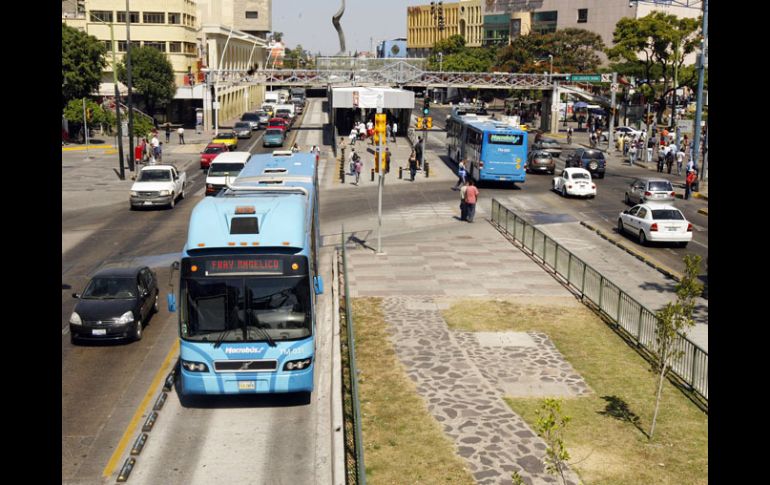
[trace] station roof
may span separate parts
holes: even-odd
[[[332,88],[332,108],[371,108],[398,109],[403,108],[410,109],[414,108],[414,92],[397,88],[385,87],[355,86],[350,87],[336,87]],[[358,101],[357,106],[353,105],[355,97]]]

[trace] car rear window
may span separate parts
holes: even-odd
[[[250,113],[246,113],[248,114],[244,114],[241,119],[244,121],[251,120],[258,120],[258,115],[256,114]]]
[[[236,129],[245,129],[249,128],[250,130],[250,125],[247,123],[246,123],[239,122],[234,125]]]
[[[590,179],[590,175],[586,173],[580,172],[575,172],[573,173],[572,174],[572,179]]]
[[[679,210],[673,209],[652,209],[652,216],[654,220],[684,220],[684,217]]]
[[[669,192],[674,190],[669,181],[654,181],[649,183],[649,191],[665,191]]]
[[[280,135],[283,133],[282,130],[266,130],[265,135]]]
[[[228,175],[232,177],[237,176],[243,168],[245,164],[239,163],[213,163],[210,168],[208,175],[211,176],[223,176]]]
[[[593,152],[587,151],[583,153],[582,158],[585,159],[604,159],[604,156],[602,152],[597,152],[599,151]]]
[[[204,151],[204,153],[209,154],[216,153],[220,153],[225,149],[222,147],[207,147]]]

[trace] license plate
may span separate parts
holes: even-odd
[[[239,381],[238,384],[239,390],[255,390],[256,388],[256,381]]]
[[[679,229],[676,227],[667,227],[668,231],[673,232],[677,231]]]
[[[96,335],[102,336],[106,335],[106,329],[93,329],[92,331],[92,335],[98,336]]]
[[[142,204],[145,205],[152,205],[152,202],[150,201],[146,201]]]

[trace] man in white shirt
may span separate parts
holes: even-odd
[[[398,126],[396,122],[394,120],[392,127],[393,142],[396,143],[396,139]]]
[[[158,160],[159,156],[160,144],[159,140],[157,137],[157,133],[153,133],[153,136],[151,140],[150,144],[152,148],[151,159],[151,164],[155,164]]]

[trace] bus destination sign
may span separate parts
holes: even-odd
[[[489,143],[495,144],[518,145],[522,145],[523,135],[507,134],[498,134],[490,133],[488,138]]]
[[[207,275],[220,274],[254,273],[283,274],[283,260],[272,258],[268,259],[238,258],[218,258],[205,261],[205,270]]]

